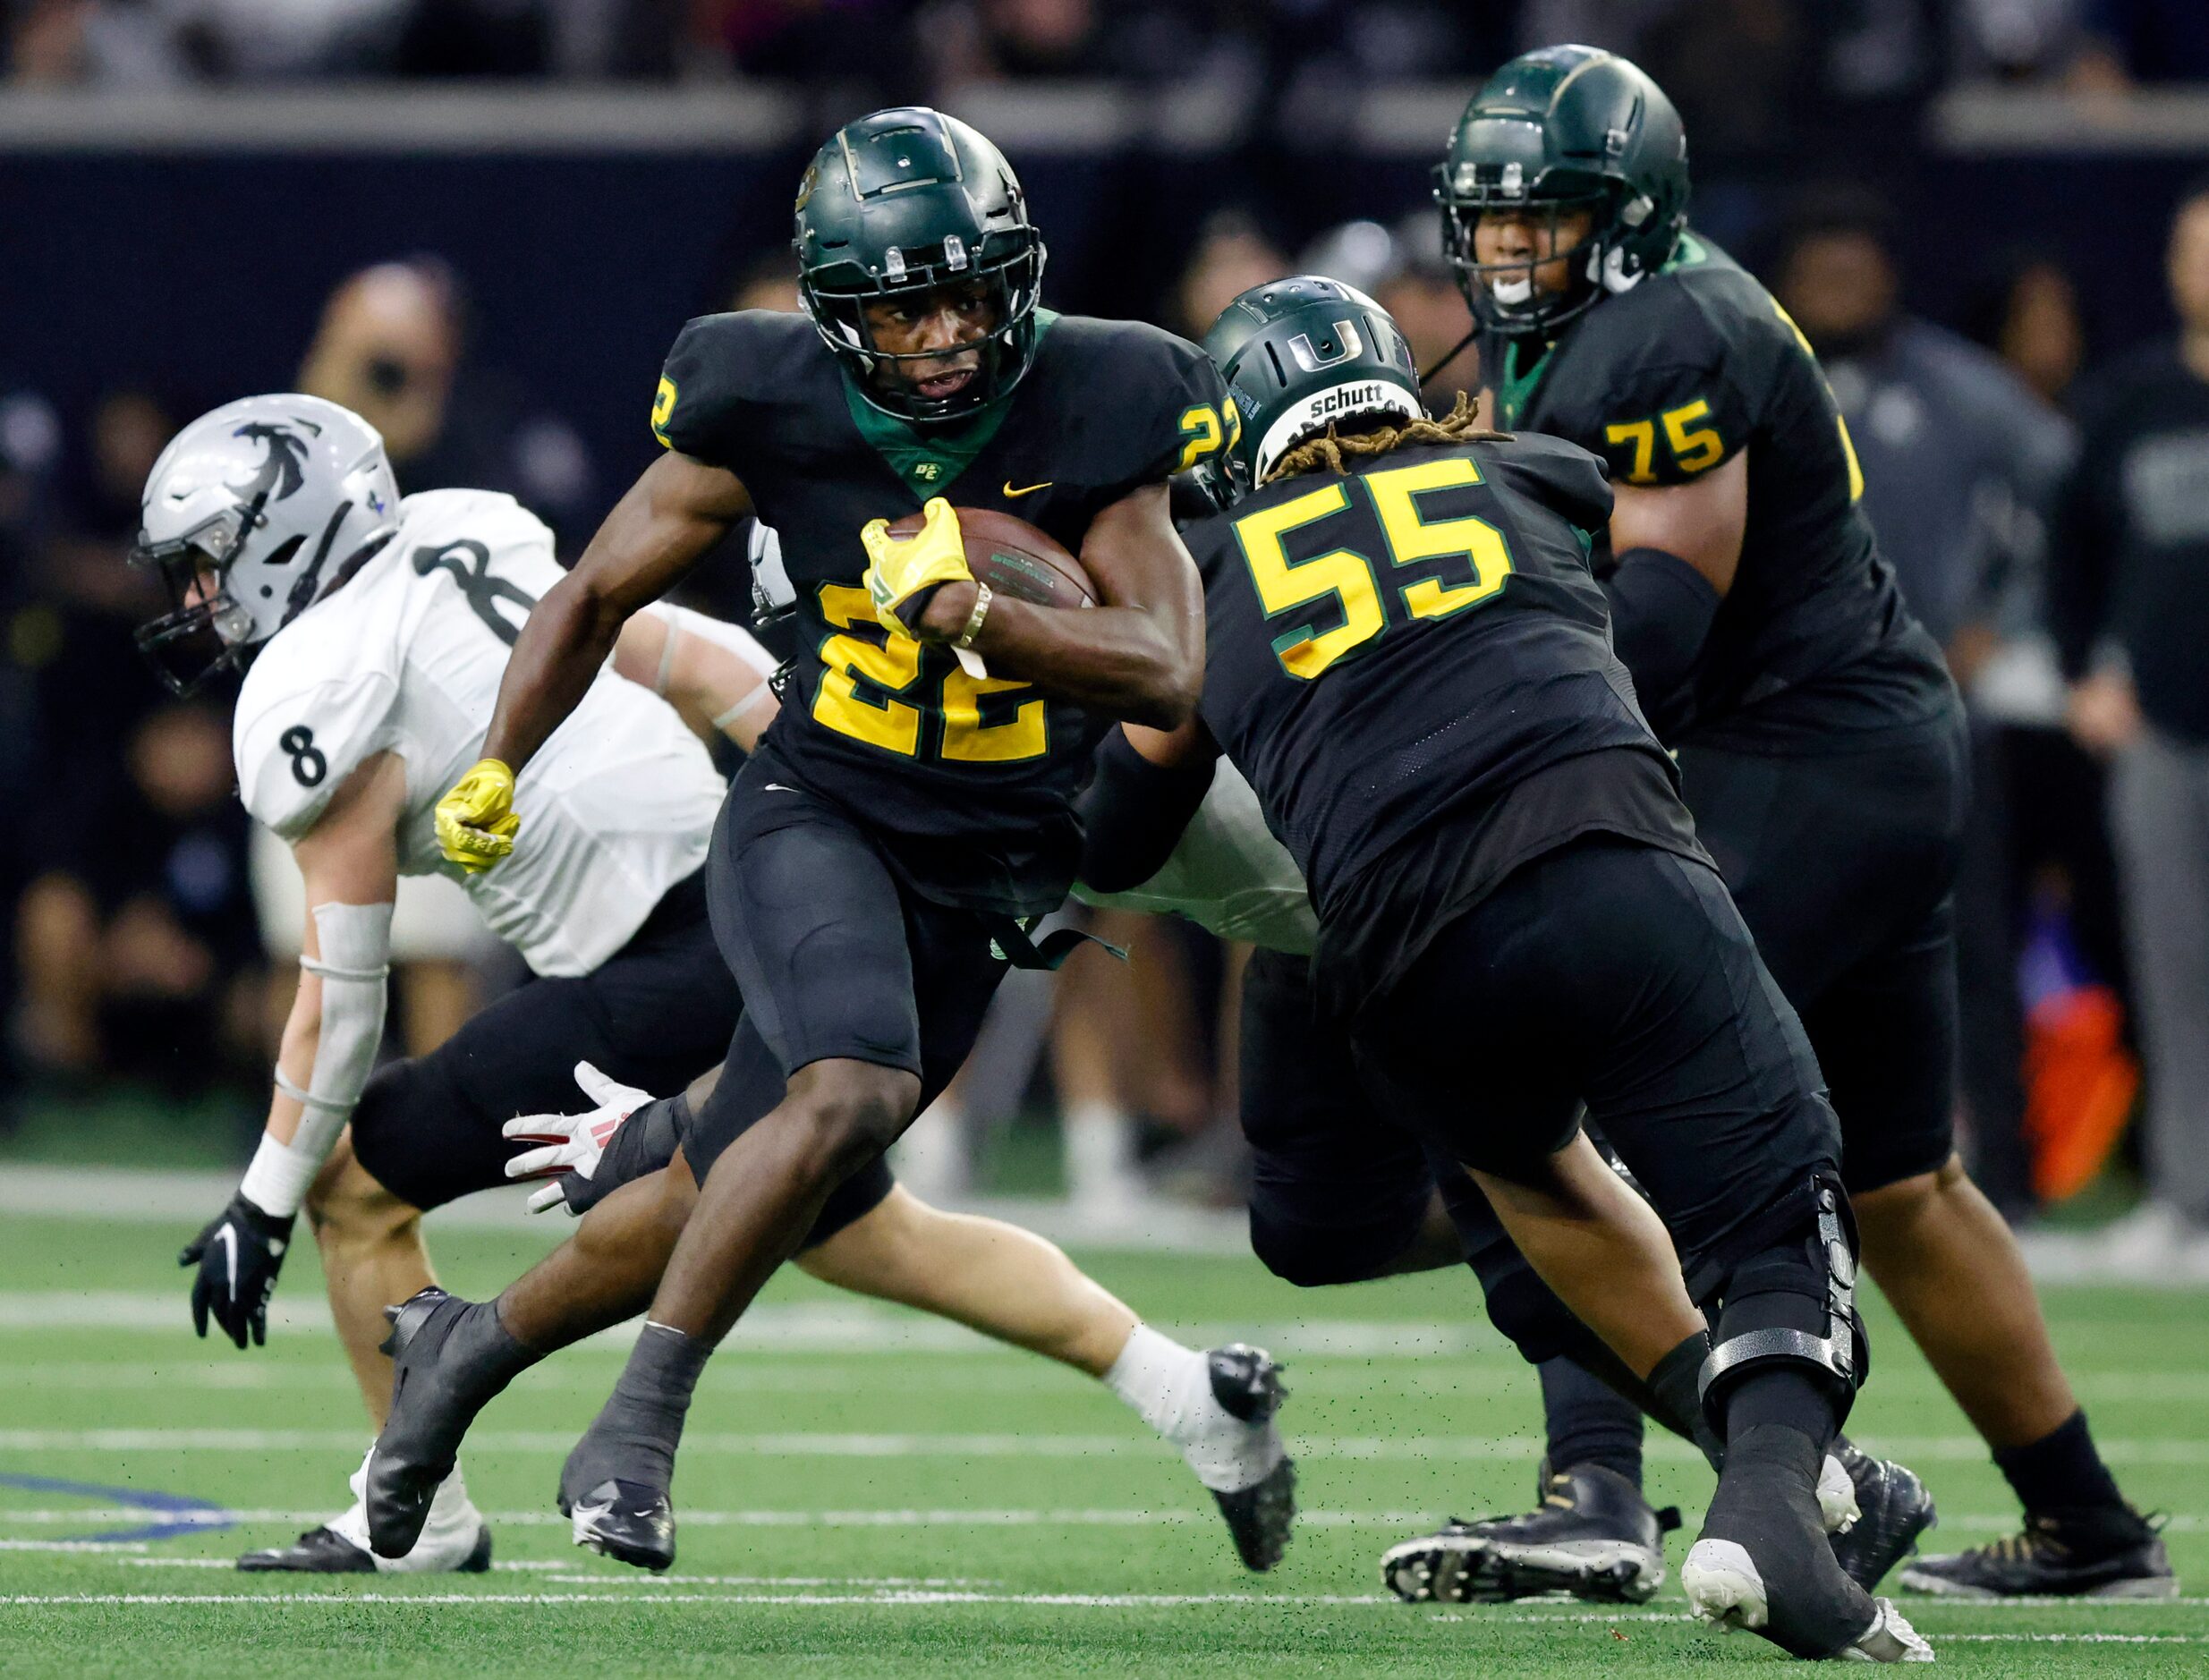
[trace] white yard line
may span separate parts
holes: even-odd
[[[893,1608],[934,1605],[975,1605],[1091,1608],[1184,1608],[1224,1604],[1284,1606],[1400,1606],[1393,1595],[1262,1594],[1052,1594],[913,1589],[867,1593],[712,1593],[639,1591],[631,1595],[635,1601],[654,1604],[769,1605],[845,1608],[869,1606]],[[385,1592],[276,1592],[259,1594],[149,1594],[111,1593],[0,1595],[0,1605],[63,1607],[90,1605],[297,1605],[427,1604],[553,1606],[590,1605],[603,1608],[610,1601],[607,1592],[544,1593]]]
[[[1039,1460],[1153,1455],[1160,1449],[1157,1440],[1132,1428],[1125,1433],[780,1431],[773,1432],[689,1431],[684,1449],[691,1454],[761,1458],[977,1458]],[[361,1430],[301,1430],[168,1426],[81,1430],[0,1429],[0,1450],[28,1452],[112,1452],[243,1453],[360,1451]],[[1301,1457],[1319,1461],[1518,1462],[1529,1452],[1525,1437],[1420,1436],[1393,1438],[1291,1435],[1290,1450]],[[2209,1439],[2103,1438],[2097,1444],[2104,1458],[2119,1465],[2193,1466],[2209,1464]],[[1984,1461],[1986,1446],[1975,1437],[1870,1437],[1858,1438],[1868,1449],[1915,1464]],[[472,1450],[565,1455],[574,1446],[573,1430],[480,1430],[469,1438]],[[1652,1459],[1692,1462],[1698,1456],[1690,1444],[1659,1436],[1647,1444]]]
[[[803,1353],[873,1355],[913,1353],[987,1353],[1012,1361],[1022,1356],[970,1329],[913,1311],[854,1302],[769,1304],[754,1308],[740,1321],[726,1345],[732,1349]],[[1167,1324],[1159,1328],[1202,1347],[1238,1340],[1259,1342],[1290,1358],[1415,1359],[1494,1353],[1508,1344],[1485,1320],[1445,1323],[1316,1318],[1269,1324]],[[126,1329],[192,1336],[186,1294],[181,1289],[174,1294],[115,1291],[0,1291],[0,1332]],[[270,1311],[271,1333],[331,1335],[328,1308],[319,1297],[277,1298]],[[624,1347],[635,1336],[633,1323],[579,1345],[586,1350]]]
[[[1214,1523],[1213,1513],[1195,1509],[1093,1508],[854,1509],[851,1510],[728,1509],[685,1510],[679,1515],[684,1525],[706,1527],[1149,1527]],[[106,1525],[158,1522],[217,1529],[261,1524],[310,1525],[328,1520],[335,1509],[209,1508],[151,1512],[142,1507],[10,1507],[0,1502],[0,1528]],[[1300,1512],[1296,1522],[1305,1528],[1376,1528],[1415,1532],[1446,1520],[1441,1512],[1372,1509],[1312,1509]],[[2018,1527],[2016,1513],[1942,1513],[1940,1532],[2008,1533]],[[486,1520],[494,1527],[567,1527],[570,1520],[549,1508],[487,1512]],[[2166,1516],[2165,1532],[2184,1534],[2209,1532],[2209,1516],[2184,1512]],[[143,1548],[145,1542],[64,1542],[76,1548]],[[34,1542],[0,1542],[29,1549]]]

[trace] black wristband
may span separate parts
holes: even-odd
[[[1079,879],[1090,888],[1103,893],[1123,892],[1149,879],[1162,868],[1212,784],[1217,759],[1204,754],[1189,763],[1169,768],[1154,765],[1135,750],[1121,729],[1114,728],[1097,752],[1093,777],[1076,804],[1085,829]]]

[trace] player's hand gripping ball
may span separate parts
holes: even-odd
[[[889,522],[878,517],[862,529],[861,539],[871,559],[865,581],[879,623],[894,633],[913,638],[914,623],[927,604],[923,592],[947,582],[973,580],[957,514],[947,501],[939,496],[926,502],[920,532],[907,540],[890,536]]]
[[[513,809],[515,784],[514,772],[502,761],[488,758],[479,760],[437,804],[433,821],[443,855],[472,874],[487,870],[511,853],[520,820]]]

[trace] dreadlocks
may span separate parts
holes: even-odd
[[[1422,418],[1398,426],[1397,417],[1379,414],[1354,415],[1330,423],[1324,434],[1309,437],[1283,454],[1265,476],[1267,483],[1312,471],[1322,466],[1339,475],[1348,471],[1345,458],[1376,456],[1405,445],[1508,439],[1509,435],[1475,426],[1470,398],[1461,389],[1450,413],[1439,420]],[[1357,428],[1344,436],[1339,429],[1346,424]]]

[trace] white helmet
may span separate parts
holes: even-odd
[[[130,560],[162,573],[174,609],[139,628],[136,643],[173,691],[189,694],[218,671],[242,666],[254,649],[306,608],[349,560],[387,539],[398,525],[398,489],[378,432],[358,414],[319,397],[288,394],[252,396],[225,404],[187,425],[164,449],[149,477],[141,502],[141,527]],[[195,666],[178,644],[197,642],[208,656]]]

